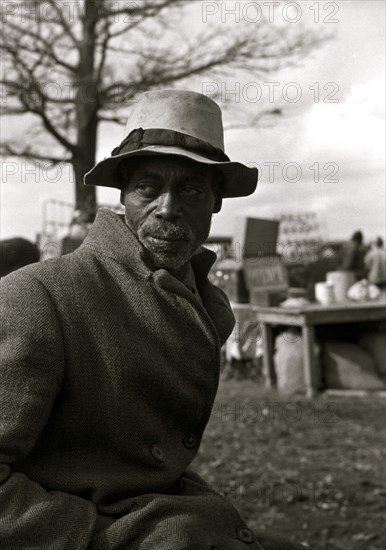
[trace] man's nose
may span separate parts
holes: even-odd
[[[163,193],[159,196],[158,201],[157,207],[155,211],[155,216],[170,221],[181,218],[182,214],[182,210],[179,198],[177,194],[169,191]]]

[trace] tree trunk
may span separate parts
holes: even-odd
[[[72,163],[75,177],[75,209],[81,212],[81,219],[87,223],[92,223],[95,217],[97,208],[96,201],[96,190],[94,186],[85,186],[83,182],[84,174],[92,168],[94,164],[95,155],[89,158],[75,157],[72,159]]]
[[[97,136],[99,101],[97,76],[95,72],[95,57],[96,41],[95,32],[97,20],[94,13],[96,8],[95,0],[86,0],[83,18],[83,37],[79,50],[79,63],[77,69],[77,91],[75,99],[77,124],[77,150],[72,159],[76,182],[76,209],[80,210],[85,221],[91,222],[95,219],[96,207],[96,191],[94,187],[86,187],[83,183],[83,177],[95,164]]]

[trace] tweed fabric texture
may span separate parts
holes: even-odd
[[[120,217],[107,210],[100,212],[83,245],[72,254],[26,267],[4,278],[1,291],[0,480],[0,549],[78,550],[89,548],[93,550],[146,549],[176,550],[264,548],[246,527],[236,510],[199,478],[186,470],[196,454],[212,407],[218,384],[220,347],[232,330],[234,320],[226,296],[208,282],[207,273],[214,260],[213,252],[202,250],[191,260],[202,304],[184,285],[165,270],[152,270],[147,263],[143,248]]]

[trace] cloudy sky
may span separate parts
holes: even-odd
[[[333,33],[335,38],[327,43],[299,66],[265,78],[249,77],[206,80],[213,88],[226,90],[239,89],[239,102],[224,111],[225,136],[226,153],[232,158],[261,168],[261,181],[253,197],[225,200],[222,211],[213,218],[212,234],[231,236],[236,216],[245,215],[268,218],[279,214],[312,211],[318,214],[326,239],[348,238],[355,229],[362,229],[367,240],[385,234],[384,125],[384,92],[385,5],[383,0],[348,0],[331,2],[319,1],[319,14],[311,9],[315,2],[302,1],[297,3],[302,9],[296,13],[290,6],[284,14],[293,19],[300,17],[299,21],[291,24],[307,24],[319,32],[328,31]],[[22,236],[33,240],[42,227],[43,202],[49,199],[74,200],[69,167],[63,167],[61,179],[57,174],[27,173],[28,165],[8,166],[8,172],[1,182],[1,237]],[[102,128],[99,139],[98,158],[102,160],[123,137],[122,128]],[[282,116],[263,119],[257,128],[231,129],[235,121],[251,120],[258,112],[272,107],[281,108]],[[202,23],[202,3],[196,2],[190,14],[189,25],[199,30]],[[100,188],[98,196],[100,202],[114,204],[120,199],[118,191]],[[283,18],[282,25],[288,24],[279,8],[274,17]],[[192,85],[196,91],[203,91],[203,82]],[[237,25],[236,21],[228,17],[224,25]],[[11,127],[7,124],[2,124],[2,137]],[[210,17],[221,17],[221,10]],[[242,2],[237,2],[242,17]],[[262,97],[255,101],[260,90]]]

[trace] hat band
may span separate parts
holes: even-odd
[[[179,147],[193,153],[199,154],[209,160],[221,162],[225,162],[230,161],[229,157],[219,148],[213,146],[207,142],[183,133],[168,129],[145,129],[139,128],[134,130],[123,140],[121,144],[110,153],[113,156],[145,148],[154,145]]]

